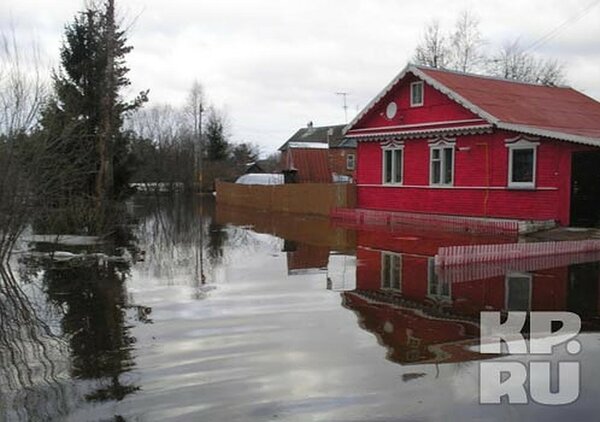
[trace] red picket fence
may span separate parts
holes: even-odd
[[[576,241],[564,241],[529,243],[494,244],[486,245],[474,245],[443,247],[439,249],[438,253],[435,257],[435,265],[441,267],[477,263],[485,263],[514,260],[533,257],[552,256],[570,254],[583,254],[598,251],[600,251],[600,240],[580,240]]]
[[[411,213],[362,209],[335,208],[330,214],[330,217],[335,220],[340,220],[346,223],[361,225],[383,225],[387,226],[402,225],[415,225],[424,228],[433,228],[442,230],[466,232],[484,234],[516,235],[519,231],[519,222],[515,220],[490,219],[466,217],[443,215]]]

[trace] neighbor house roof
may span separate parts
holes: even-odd
[[[283,165],[283,170],[295,170],[297,173],[297,181],[301,183],[331,183],[332,177],[329,167],[329,157],[327,149],[311,148],[289,148],[282,153]]]
[[[312,126],[301,128],[279,148],[280,152],[290,147],[289,143],[316,144],[320,144],[327,145],[334,148],[342,141],[345,125],[335,125],[331,126],[312,127]]]
[[[348,126],[350,133],[353,126],[358,122],[392,89],[409,73],[414,75],[445,94],[495,127],[523,133],[596,146],[600,146],[600,103],[580,92],[569,87],[548,86],[523,82],[412,65],[408,66],[390,82]]]

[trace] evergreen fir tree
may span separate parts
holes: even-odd
[[[41,134],[44,138],[54,140],[52,144],[58,160],[64,160],[72,172],[63,179],[58,202],[89,202],[101,215],[105,215],[106,207],[111,201],[122,199],[126,194],[134,160],[131,151],[132,134],[123,129],[123,122],[126,115],[140,107],[147,99],[147,91],[141,93],[132,101],[123,100],[121,91],[130,84],[125,57],[133,48],[127,45],[126,33],[115,24],[114,11],[114,0],[108,0],[101,4],[93,3],[75,16],[74,21],[66,26],[60,54],[61,61],[60,68],[53,74],[53,94],[42,113]]]
[[[224,160],[228,157],[230,145],[226,137],[224,120],[213,107],[209,111],[206,123],[205,137],[207,142],[206,149],[207,159],[211,161],[219,161]]]

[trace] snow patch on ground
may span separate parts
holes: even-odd
[[[96,236],[67,235],[54,235],[50,234],[42,235],[31,235],[25,236],[22,240],[26,242],[45,243],[49,243],[70,246],[81,246],[96,245],[102,243],[101,238]]]

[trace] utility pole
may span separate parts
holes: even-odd
[[[198,173],[196,176],[198,180],[197,181],[199,186],[200,192],[202,191],[203,175],[203,160],[204,148],[202,137],[202,115],[204,111],[203,104],[201,100],[198,106],[197,138],[197,161]]]
[[[347,123],[348,119],[347,114],[348,105],[347,107],[347,96],[350,94],[347,92],[336,92],[335,94],[343,97],[343,106],[345,119],[345,123]]]
[[[114,135],[113,118],[115,103],[114,67],[115,53],[115,17],[114,0],[108,0],[106,7],[106,16],[107,20],[106,27],[106,58],[104,88],[105,92],[100,101],[100,125],[98,133],[96,146],[99,158],[99,167],[95,182],[95,191],[98,216],[97,227],[98,232],[104,229],[107,203],[112,198],[113,176],[113,148],[112,144]]]
[[[202,115],[204,110],[203,105],[203,101],[201,100],[198,105],[197,137],[198,151],[197,161],[198,167],[198,176],[197,174],[199,189],[199,196],[200,220],[197,224],[200,230],[199,235],[199,245],[197,245],[197,253],[196,257],[197,261],[197,275],[199,272],[201,286],[205,284],[206,280],[204,272],[204,259],[203,255],[204,233],[204,218],[203,195],[202,191],[203,183],[203,153],[204,155],[202,136]]]
[[[204,98],[202,90],[202,87],[198,81],[194,81],[189,93],[186,110],[192,120],[193,128],[192,157],[192,162],[191,187],[194,192],[198,192],[202,181],[203,170],[202,167],[203,145],[202,138],[202,118]]]

